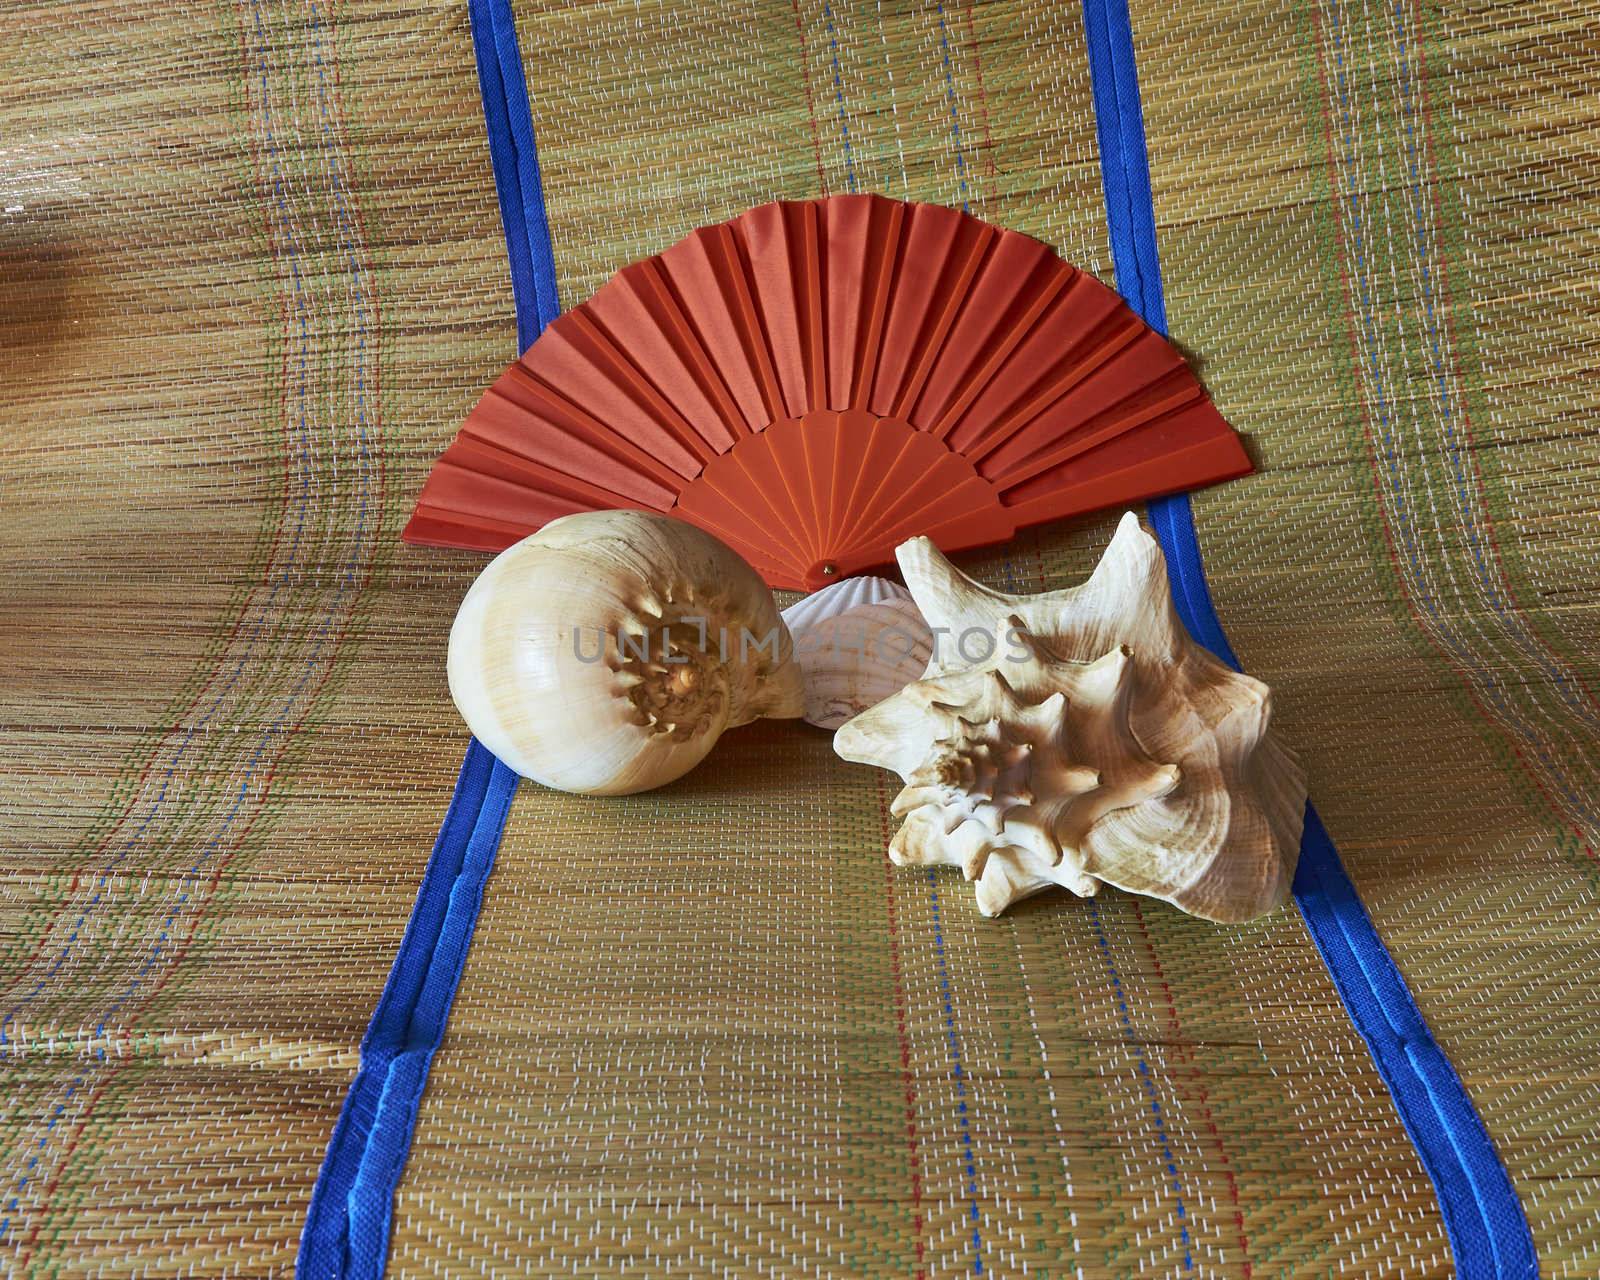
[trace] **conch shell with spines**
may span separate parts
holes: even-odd
[[[1128,513],[1090,579],[1078,587],[1026,597],[983,588],[960,572],[924,537],[902,544],[897,554],[912,596],[940,640],[923,678],[841,726],[833,740],[839,756],[895,770],[906,783],[893,805],[904,822],[889,851],[900,865],[955,865],[976,883],[977,906],[987,916],[1054,884],[1090,896],[1103,883],[1168,901],[1192,914],[1223,923],[1251,919],[1282,905],[1297,863],[1306,785],[1297,760],[1270,735],[1271,701],[1267,685],[1230,669],[1191,640],[1174,610],[1160,548]]]
[[[628,794],[664,785],[699,764],[724,731],[763,717],[796,718],[804,711],[801,674],[771,592],[750,565],[710,534],[676,519],[637,511],[611,510],[563,516],[497,556],[469,589],[451,631],[448,662],[450,693],[472,732],[513,771],[556,789],[587,794]]]

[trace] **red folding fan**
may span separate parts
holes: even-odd
[[[429,476],[404,535],[407,541],[497,551],[574,510],[627,507],[663,512],[694,522],[739,550],[775,586],[802,590],[890,560],[899,541],[925,533],[947,551],[1004,540],[1024,525],[1236,477],[1251,470],[1245,451],[1176,350],[1107,288],[1036,241],[944,207],[865,196],[838,196],[808,202],[770,204],[694,233],[665,252],[624,269],[585,303],[559,317],[483,396]]]

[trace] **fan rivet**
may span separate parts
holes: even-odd
[[[820,567],[820,573],[826,577],[832,577],[838,575],[838,568],[833,562],[824,562]]]

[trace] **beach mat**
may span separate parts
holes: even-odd
[[[397,544],[425,470],[519,341],[466,5],[111,5],[8,15],[0,114],[11,155],[5,172],[0,633],[8,660],[0,794],[10,845],[0,903],[0,1266],[26,1274],[286,1274],[468,741],[443,687],[448,620],[482,558]],[[767,722],[731,734],[699,771],[657,794],[598,801],[522,786],[510,811],[383,1240],[358,1239],[350,1255],[402,1275],[1456,1275],[1438,1191],[1297,909],[1221,928],[1136,897],[1046,895],[988,922],[957,875],[888,865],[890,778],[837,760],[820,730]],[[1600,1263],[1595,1054],[1597,456],[1592,432],[1596,174],[1582,11],[1131,6],[1167,326],[1252,448],[1260,473],[1193,499],[1215,607],[1245,668],[1266,680],[1353,882],[1505,1164],[1546,1276],[1589,1276]],[[622,265],[763,200],[857,190],[949,204],[1033,235],[1126,292],[1111,232],[1084,15],[1063,5],[555,5],[514,7],[559,298],[570,306]],[[1046,527],[961,563],[991,585],[1031,592],[1082,578],[1115,516]]]

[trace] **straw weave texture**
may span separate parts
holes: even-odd
[[[1596,435],[1600,161],[1595,152],[1596,15],[1577,6],[1325,6],[1286,18],[1265,2],[1183,13],[1178,6],[1135,6],[1135,27],[1173,337],[1205,356],[1204,373],[1225,414],[1256,441],[1264,474],[1195,498],[1211,585],[1242,661],[1274,684],[1279,718],[1311,762],[1317,801],[1366,904],[1490,1131],[1523,1202],[1549,1275],[1600,1275],[1600,1080],[1595,1039],[1600,1020],[1600,695],[1600,438]],[[1218,40],[1234,51],[1225,74],[1212,74],[1199,53]]]
[[[448,428],[505,360],[511,303],[466,20],[455,4],[10,4],[0,16],[0,482],[1,826],[6,844],[0,907],[0,1274],[289,1275],[313,1182],[466,743],[444,688],[441,640],[477,562],[448,555],[412,561],[396,550],[407,506]]]
[[[466,742],[443,687],[444,635],[479,557],[397,546],[397,531],[430,461],[516,341],[464,5],[411,1],[9,7],[0,44],[0,648],[8,667],[0,742],[0,1271],[21,1275],[289,1275],[310,1191]],[[989,923],[960,879],[886,864],[892,779],[835,760],[821,731],[769,723],[739,731],[682,783],[643,797],[598,802],[521,788],[395,1208],[394,1275],[1450,1276],[1453,1266],[1432,1187],[1295,911],[1221,930],[1128,895],[1041,898]],[[1247,667],[1267,680],[1352,875],[1508,1163],[1550,1277],[1600,1272],[1596,970],[1600,534],[1596,534],[1594,37],[1575,7],[1457,9],[1133,4],[1171,330],[1259,455],[1261,474],[1196,499],[1217,606]],[[1111,278],[1084,38],[1077,8],[1053,4],[518,4],[516,8],[563,301],[579,301],[621,265],[759,201],[857,189],[968,206]],[[1033,532],[966,565],[1013,591],[1069,584],[1088,572],[1113,523],[1109,517]]]

